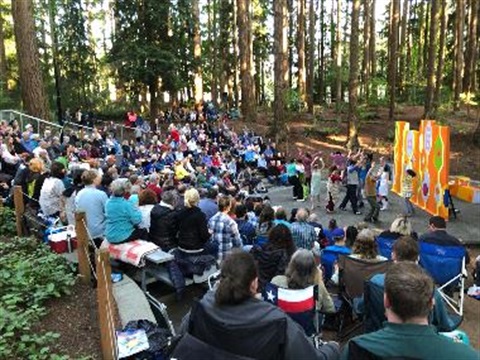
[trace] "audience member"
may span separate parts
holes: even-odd
[[[256,245],[250,250],[256,261],[259,274],[259,288],[261,292],[267,282],[268,283],[274,276],[284,274],[287,266],[294,251],[295,251],[295,247],[290,230],[286,226],[279,224],[272,228],[268,235],[268,241],[265,243],[260,245]]]
[[[144,240],[148,239],[148,232],[144,229],[137,228],[142,220],[142,214],[134,204],[124,198],[128,186],[123,179],[118,179],[112,182],[111,187],[112,196],[108,200],[105,207],[106,223],[105,238],[106,236],[107,241],[113,244],[117,244],[140,239]]]
[[[324,285],[322,278],[323,278],[321,271],[318,269],[314,255],[311,251],[304,249],[298,249],[293,255],[287,268],[285,274],[276,276],[272,279],[272,283],[280,287],[291,289],[304,289],[313,285],[318,287],[317,310],[327,313],[335,312],[335,307],[332,299]]]
[[[308,211],[304,208],[299,208],[296,214],[296,219],[297,221],[292,224],[291,229],[293,240],[297,248],[303,248],[309,250],[313,249],[314,244],[317,240],[317,233],[315,232],[315,228],[307,223],[308,215],[309,217]]]
[[[416,264],[409,262],[399,262],[390,267],[385,277],[385,287],[384,304],[388,321],[382,329],[372,333],[358,336],[349,341],[343,350],[342,359],[392,358],[429,359],[478,359],[478,353],[467,345],[455,342],[442,335],[438,334],[434,327],[428,325],[428,316],[433,306],[434,283],[427,273]]]
[[[158,202],[157,196],[155,192],[149,188],[142,190],[139,194],[139,209],[142,214],[142,222],[137,226],[141,229],[144,229],[148,231],[150,230],[151,222],[151,212],[153,208]]]
[[[256,298],[258,283],[257,270],[252,256],[248,253],[234,252],[222,262],[220,282],[216,290],[208,292],[200,301],[203,308],[209,316],[222,321],[226,325],[246,328],[251,325],[271,320],[284,319],[286,324],[285,341],[281,357],[287,359],[337,359],[339,350],[337,343],[327,343],[319,349],[316,349],[301,327],[282,311],[274,305]],[[189,327],[190,317],[196,318],[189,313],[183,320],[180,333],[185,333]],[[228,333],[224,333],[225,341],[245,341],[246,345],[251,342],[247,339],[230,339]],[[195,328],[195,323],[192,323],[190,329]]]
[[[218,252],[217,257],[219,261],[223,260],[228,253],[230,253],[233,248],[238,248],[243,246],[237,223],[228,215],[231,207],[232,201],[229,196],[223,196],[219,198],[218,203],[219,210],[208,222],[208,227],[212,235],[212,245],[218,248]]]
[[[167,252],[178,246],[177,236],[178,228],[177,214],[174,210],[176,203],[176,195],[174,191],[162,191],[161,202],[153,207],[151,214],[149,240],[159,246],[162,250]]]
[[[82,174],[82,180],[84,185],[83,189],[79,191],[75,199],[75,206],[77,211],[81,211],[85,213],[87,226],[90,235],[93,239],[97,247],[100,247],[106,227],[105,208],[108,197],[106,193],[96,188],[100,185],[102,179],[97,170],[88,170]]]
[[[200,200],[198,191],[194,187],[185,192],[185,208],[178,213],[178,246],[181,251],[189,253],[199,253],[204,251],[209,252],[208,246],[208,242],[210,238],[210,234],[207,226],[207,222],[205,214],[200,209],[198,206]]]
[[[205,215],[208,222],[218,211],[218,207],[217,202],[218,192],[216,188],[212,187],[208,189],[207,196],[206,198],[201,199],[198,206]]]

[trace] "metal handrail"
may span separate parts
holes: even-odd
[[[60,125],[60,124],[41,119],[37,117],[26,114],[16,110],[10,109],[4,109],[0,111],[0,120],[13,120],[18,115],[20,126],[23,132],[25,126],[28,124],[36,125],[35,131],[40,134],[40,124],[58,129],[60,131],[66,126],[74,127],[85,130],[89,131],[93,131],[95,128],[84,125],[79,124],[69,121],[65,122],[64,126]],[[120,140],[123,141],[124,140],[125,130],[129,131],[133,131],[136,129],[134,127],[126,126],[122,124],[115,123],[115,127],[120,129]],[[25,118],[31,120],[29,121],[25,121]],[[148,132],[153,134],[153,131]],[[102,123],[106,123],[103,120]]]

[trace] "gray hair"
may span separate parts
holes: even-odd
[[[285,273],[287,279],[288,287],[292,289],[303,289],[309,286],[318,284],[320,278],[320,274],[317,268],[314,255],[313,255],[312,251],[305,249],[299,249],[293,254]]]
[[[300,222],[304,222],[307,221],[309,215],[308,211],[304,208],[299,208],[296,215],[296,220]]]
[[[163,192],[161,197],[162,201],[163,202],[169,205],[174,206],[175,206],[177,201],[177,197],[174,191],[170,190],[168,191]]]
[[[310,222],[318,222],[318,215],[314,213],[313,213],[308,217],[307,221]]]
[[[118,197],[122,197],[130,188],[129,183],[128,185],[127,179],[116,179],[111,183],[110,188],[111,191],[113,196]]]
[[[132,187],[131,185],[130,192],[132,194],[139,194],[141,190],[141,187],[138,185],[133,185]]]
[[[159,175],[156,173],[152,173],[149,177],[149,182],[153,183],[158,181],[159,179]]]
[[[411,235],[412,231],[412,225],[408,218],[402,216],[395,219],[392,223],[390,229],[391,232],[394,232],[399,233],[403,235]]]

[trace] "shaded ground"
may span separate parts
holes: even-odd
[[[60,298],[50,300],[45,304],[48,311],[47,315],[41,319],[40,323],[36,325],[34,331],[46,332],[51,331],[60,334],[60,336],[51,347],[51,352],[68,356],[73,359],[84,357],[92,359],[102,359],[100,343],[100,332],[98,319],[96,293],[95,289],[78,281],[74,286],[70,295],[65,295]]]

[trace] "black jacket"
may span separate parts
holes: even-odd
[[[178,228],[176,216],[176,212],[168,207],[158,204],[153,207],[151,214],[151,221],[149,237],[150,241],[161,247],[162,250],[167,251],[177,246],[177,234]]]
[[[206,216],[197,206],[190,208],[185,208],[178,213],[178,223],[179,227],[178,238],[178,246],[183,249],[188,250],[196,250],[203,249],[206,243],[210,238],[210,234],[208,230]]]

